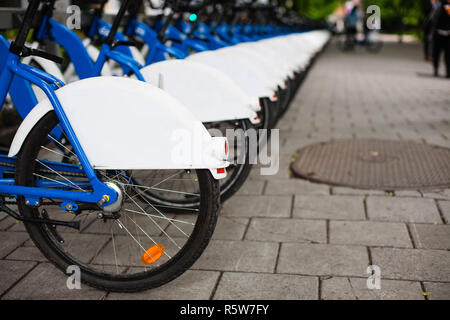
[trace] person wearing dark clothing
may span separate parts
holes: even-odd
[[[358,14],[357,9],[359,8],[356,6],[346,15],[345,19],[346,33],[350,35],[355,36],[357,32]]]
[[[447,78],[450,78],[450,0],[444,0],[442,4],[434,11],[431,18],[433,26],[433,60],[435,76],[438,76],[439,65],[441,52],[444,51],[445,55],[446,70],[446,74]]]
[[[423,26],[423,30],[424,34],[423,40],[424,58],[426,61],[432,61],[432,49],[431,51],[432,43],[433,27],[431,19],[433,13],[439,5],[439,0],[422,0],[423,7],[423,11],[425,19]]]

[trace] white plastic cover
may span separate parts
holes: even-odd
[[[150,65],[140,70],[146,81],[151,84],[159,87],[181,102],[202,122],[216,122],[240,119],[247,119],[254,123],[259,122],[256,112],[260,107],[259,102],[252,99],[225,74],[215,69],[205,65],[191,61],[183,60],[167,60]]]
[[[78,81],[58,89],[56,93],[87,157],[93,167],[99,169],[185,169],[189,168],[210,169],[216,179],[220,177],[214,169],[227,167],[228,163],[216,151],[225,145],[225,138],[212,138],[201,122],[185,107],[177,100],[161,90],[144,82],[122,77],[97,77]],[[53,108],[46,98],[35,107],[22,123],[11,146],[9,156],[17,155],[24,140],[40,118]]]

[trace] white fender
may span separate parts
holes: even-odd
[[[288,75],[288,72],[284,70],[284,63],[282,59],[281,60],[279,55],[277,61],[274,62],[267,58],[268,50],[267,46],[261,47],[256,43],[250,43],[246,45],[239,45],[228,47],[215,51],[216,54],[228,55],[229,59],[235,60],[236,58],[244,59],[246,64],[253,65],[257,69],[263,71],[266,75],[267,79],[269,79],[275,88],[279,87],[285,88],[285,82]]]
[[[152,64],[140,70],[141,73],[147,82],[161,88],[184,104],[201,122],[217,122],[241,119],[247,119],[253,123],[259,122],[256,112],[260,107],[259,101],[251,98],[226,75],[215,69],[205,65],[191,61],[183,60],[169,60]]]
[[[217,173],[217,168],[225,168],[228,164],[226,160],[226,138],[212,138],[201,122],[195,118],[193,114],[177,100],[163,91],[144,82],[122,77],[96,77],[78,81],[58,89],[56,94],[91,165],[97,169],[137,170],[142,169],[209,169],[217,179],[223,177],[227,174],[221,170]],[[17,155],[26,137],[38,121],[53,108],[46,98],[38,104],[23,121],[14,139],[9,153],[10,157]]]
[[[143,54],[135,47],[134,46],[130,46],[129,48],[132,54],[134,60],[135,60],[144,67],[146,65],[146,61]]]
[[[247,63],[247,61],[241,57],[237,57],[231,58],[221,54],[217,54],[217,51],[211,51],[194,54],[186,58],[185,60],[192,61],[206,65],[216,69],[229,76],[247,95],[259,98],[268,97],[273,98],[274,94],[277,89],[272,82],[263,71],[259,69],[252,64]]]
[[[56,63],[52,61],[36,56],[30,56],[25,58],[24,58],[22,62],[29,65],[30,64],[34,62],[38,64],[42,70],[47,72],[51,74],[57,78],[63,81],[64,81],[64,76]]]
[[[250,42],[247,46],[244,42],[241,47],[248,49],[253,49],[253,52],[263,56],[266,61],[271,62],[281,75],[282,79],[286,79],[287,77],[292,75],[293,67],[293,60],[295,61],[295,59],[286,59],[283,55],[286,55],[287,50],[283,50],[283,48],[275,47],[266,42],[262,41],[257,42],[252,46]],[[291,49],[292,45],[287,48]]]

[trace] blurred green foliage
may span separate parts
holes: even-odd
[[[307,16],[311,18],[320,20],[324,19],[334,12],[334,10],[344,1],[340,0],[293,0],[293,8],[298,12]]]
[[[422,0],[365,0],[360,2],[365,9],[370,5],[377,5],[381,8],[382,28],[384,31],[393,32],[413,31],[419,29],[424,19],[422,8]],[[346,2],[343,0],[292,0],[293,8],[298,12],[314,19],[325,19],[337,9],[342,4]]]

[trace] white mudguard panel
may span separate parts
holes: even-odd
[[[172,96],[176,98],[187,107],[201,122],[216,122],[240,119],[248,119],[253,122],[257,122],[257,115],[255,110],[260,108],[257,100],[251,98],[240,88],[225,74],[211,67],[195,62],[183,60],[169,60],[155,63],[140,70],[147,82],[161,88]]]
[[[198,53],[188,57],[187,60],[210,66],[228,75],[248,95],[259,98],[266,97],[271,97],[277,89],[277,87],[264,71],[258,68],[254,64],[250,63],[243,57],[230,57],[222,54],[218,54],[219,49],[215,51]]]
[[[206,169],[223,168],[227,166],[225,151],[225,138],[212,138],[201,122],[185,107],[177,100],[161,90],[144,82],[122,77],[97,77],[83,80],[67,85],[57,90],[56,93],[87,157],[93,167],[99,169],[185,169],[189,168]],[[20,151],[22,144],[30,131],[43,115],[53,109],[47,98],[36,106],[22,123],[11,146],[9,156],[15,156]]]

